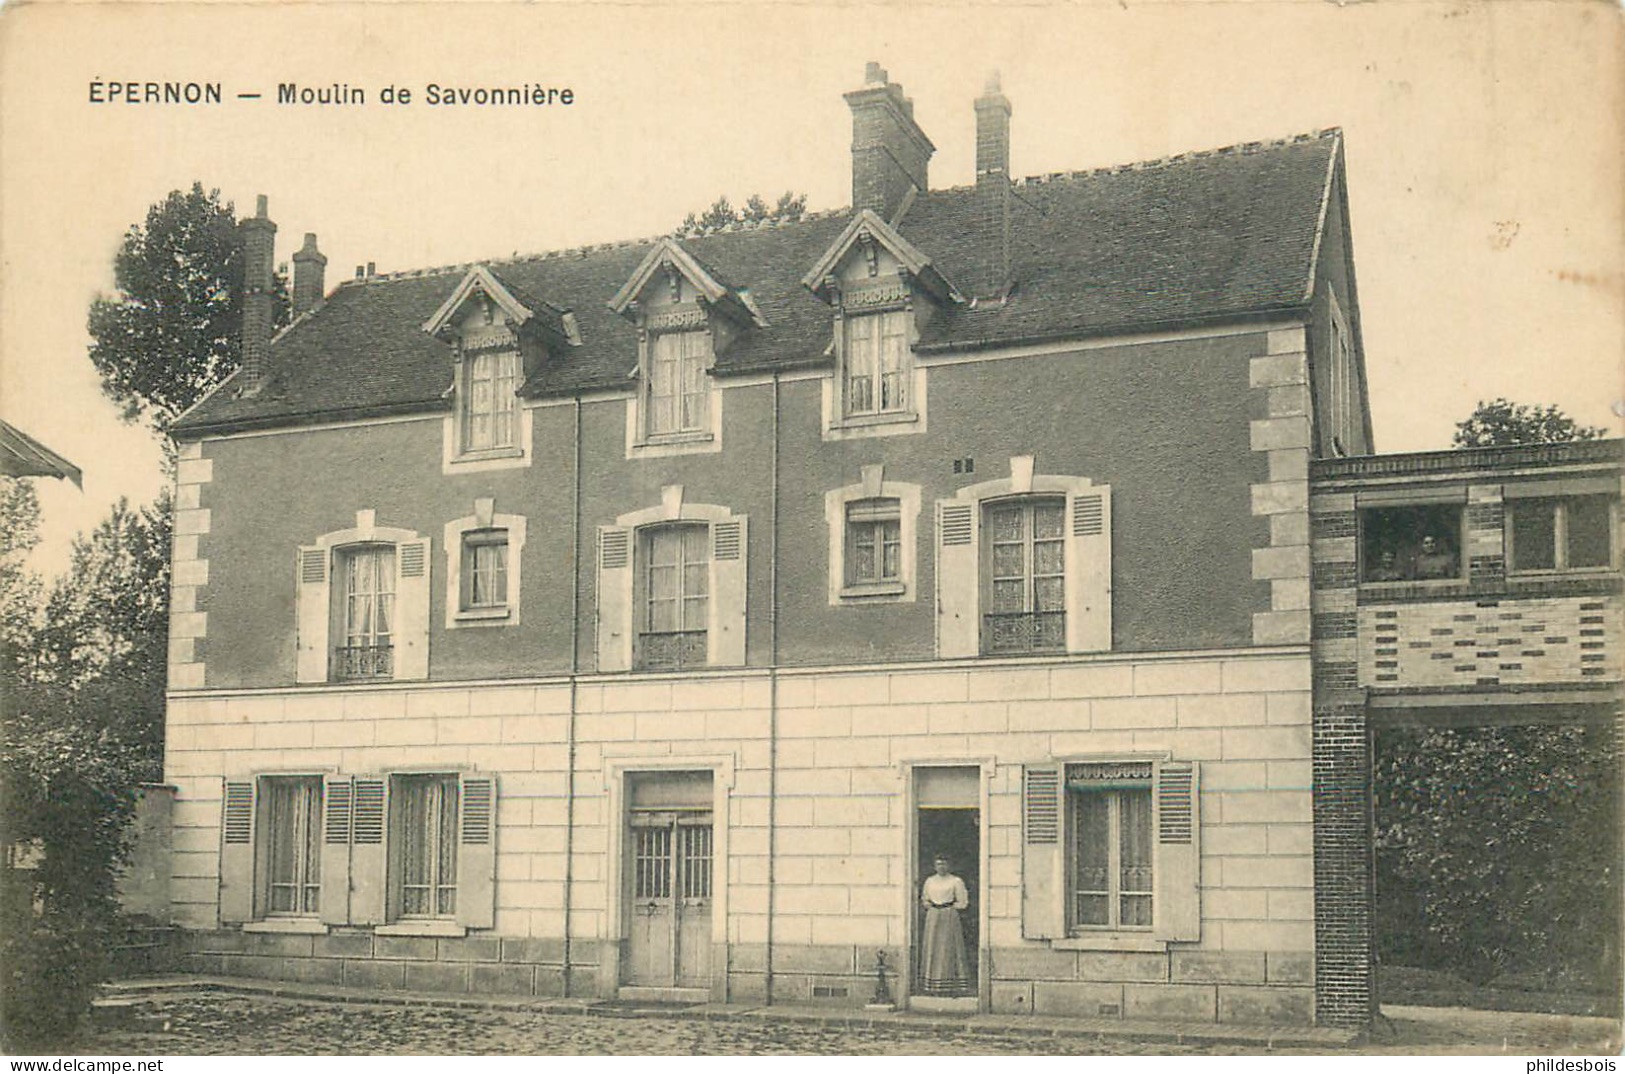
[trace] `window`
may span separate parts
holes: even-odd
[[[508,531],[497,529],[488,529],[466,533],[463,540],[460,607],[465,611],[486,611],[505,608],[508,602]]]
[[[517,447],[517,392],[519,385],[519,354],[512,350],[474,352],[465,359],[463,403],[463,449],[467,452],[490,451]]]
[[[911,407],[912,354],[909,340],[908,323],[911,316],[905,309],[887,312],[848,316],[844,322],[844,413],[849,418],[908,414]]]
[[[1462,576],[1461,554],[1462,510],[1460,504],[1429,504],[1424,505],[1369,508],[1361,511],[1361,582],[1382,582],[1457,580]]]
[[[1153,950],[1164,942],[1201,940],[1201,871],[1198,767],[1192,762],[1140,757],[1029,764],[1023,769],[1022,874],[1022,936],[1031,939],[1051,939],[1056,946],[1087,950],[1096,941],[1111,949]]]
[[[638,665],[643,670],[685,668],[706,665],[710,563],[708,553],[709,527],[702,525],[669,525],[645,528],[640,534],[642,605],[639,616]]]
[[[1602,494],[1559,498],[1517,499],[1507,501],[1509,569],[1516,572],[1608,568],[1612,562],[1612,501]]]
[[[649,340],[646,385],[647,435],[652,438],[705,433],[709,428],[709,386],[706,372],[711,354],[710,331],[654,332]]]
[[[344,549],[338,553],[339,593],[336,610],[339,644],[334,653],[334,678],[342,680],[391,678],[393,671],[392,655],[395,601],[396,551],[393,546],[375,545]]]
[[[268,777],[262,783],[266,864],[265,906],[269,915],[315,916],[320,910],[322,785],[320,777]]]
[[[988,503],[984,508],[984,565],[987,607],[983,624],[983,651],[988,654],[1021,653],[1064,650],[1066,646],[1065,613],[1065,503],[1060,497]]]
[[[394,893],[398,908],[396,918],[428,917],[433,918],[453,917],[457,911],[460,786],[457,775],[412,775],[396,777],[393,789],[395,817],[393,834],[396,848],[398,884]]]
[[[902,560],[901,509],[899,500],[890,498],[872,498],[849,503],[847,509],[845,561],[846,585],[850,588],[900,588],[903,580]]]
[[[1068,799],[1071,805],[1070,830],[1070,925],[1075,930],[1098,928],[1121,929],[1151,928],[1153,921],[1152,763],[1068,765]]]

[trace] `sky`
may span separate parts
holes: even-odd
[[[79,4],[44,2],[0,11],[0,414],[82,467],[85,487],[41,481],[44,540],[35,569],[61,571],[74,533],[91,529],[120,495],[147,501],[162,484],[159,446],[100,394],[84,328],[89,301],[113,287],[111,260],[126,229],[170,191],[200,181],[246,212],[267,194],[281,263],[314,231],[328,257],[329,288],[370,260],[384,273],[661,234],[717,197],[803,191],[816,211],[850,204],[850,115],[840,94],[861,85],[865,61],[879,61],[914,100],[917,120],[935,144],[933,187],[972,182],[973,99],[995,69],[1012,104],[1012,165],[1017,176],[1110,165],[1339,126],[1345,133],[1353,246],[1377,450],[1439,449],[1480,398],[1549,403],[1619,436],[1625,330],[1625,54],[1618,5],[1562,0],[1433,3],[1429,0],[1015,4],[692,4],[590,8],[565,4]],[[221,81],[226,100],[209,106],[92,104],[95,81]],[[568,106],[429,106],[426,86],[570,86],[576,102]],[[278,105],[277,84],[363,88],[364,107]],[[388,85],[412,89],[410,105],[381,104]]]

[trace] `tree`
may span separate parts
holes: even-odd
[[[801,219],[806,210],[807,195],[785,191],[771,208],[758,193],[748,196],[743,210],[735,210],[726,195],[721,195],[702,213],[689,212],[678,230],[678,234],[715,230],[741,223],[758,223],[769,220],[795,221]]]
[[[238,367],[240,357],[242,250],[233,204],[220,202],[219,192],[194,183],[189,191],[176,190],[150,208],[145,221],[128,229],[114,263],[117,295],[96,297],[89,311],[90,357],[101,377],[104,392],[121,407],[125,421],[145,421],[160,433],[181,413]],[[289,314],[285,280],[279,272],[273,294],[273,323],[284,324]]]
[[[1471,416],[1457,424],[1453,440],[1453,447],[1463,448],[1562,442],[1597,439],[1607,435],[1607,430],[1601,427],[1580,425],[1554,405],[1544,406],[1513,403],[1503,397],[1488,401],[1480,401]]]

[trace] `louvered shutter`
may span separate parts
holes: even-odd
[[[404,680],[427,679],[429,672],[429,642],[430,596],[429,539],[402,541],[396,548],[397,576],[397,620],[395,627],[394,678]]]
[[[1156,767],[1153,822],[1156,838],[1153,864],[1155,888],[1154,933],[1158,939],[1192,941],[1201,939],[1200,884],[1200,822],[1198,768],[1193,762],[1163,762]]]
[[[384,777],[358,776],[353,779],[350,860],[350,923],[357,925],[383,924],[386,920],[386,872],[385,833],[387,810],[387,781]]]
[[[601,672],[624,671],[631,667],[632,635],[632,531],[624,527],[599,527],[598,536],[597,618],[597,669]]]
[[[978,530],[978,512],[976,503],[953,500],[944,500],[937,503],[937,652],[943,658],[970,657],[978,654],[980,643],[979,617]]]
[[[256,808],[256,786],[253,780],[225,780],[223,787],[221,822],[222,826],[222,842],[220,862],[220,918],[223,925],[253,921],[255,912],[254,883]]]
[[[1060,767],[1056,765],[1027,765],[1023,771],[1022,881],[1022,936],[1032,939],[1058,938],[1065,935],[1063,900],[1062,806],[1064,802]]]
[[[710,592],[708,618],[707,659],[708,665],[729,667],[745,665],[746,659],[747,542],[748,533],[747,519],[742,515],[713,523],[710,530],[711,543]]]
[[[458,924],[471,928],[491,928],[494,923],[496,785],[494,775],[464,775],[461,780],[456,917]]]
[[[326,682],[329,675],[329,651],[328,638],[330,614],[329,550],[316,546],[305,546],[298,549],[295,567],[296,601],[296,683]]]
[[[349,924],[351,848],[353,820],[353,786],[350,776],[328,775],[323,780],[323,826],[320,868],[320,919],[327,924]]]
[[[1109,486],[1094,486],[1069,498],[1069,515],[1065,543],[1067,649],[1071,652],[1107,652],[1112,648],[1111,567],[1111,499]]]

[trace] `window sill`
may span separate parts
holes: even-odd
[[[664,434],[651,434],[634,442],[634,448],[643,448],[692,444],[703,444],[712,442],[715,438],[714,434],[708,431],[695,431]]]
[[[483,608],[462,610],[455,613],[454,622],[459,625],[505,625],[512,615],[511,609],[506,606],[501,607]]]
[[[1148,933],[1101,932],[1097,934],[1087,933],[1052,940],[1052,950],[1086,951],[1164,952],[1168,949],[1169,941],[1158,939]]]
[[[467,928],[450,921],[424,919],[404,921],[376,927],[373,934],[380,936],[426,937],[459,938],[467,934]]]
[[[920,417],[916,411],[903,411],[868,414],[850,415],[839,418],[832,424],[832,430],[854,429],[917,423]]]
[[[451,459],[452,464],[479,462],[494,460],[523,458],[524,450],[518,447],[497,448],[465,451],[458,454]]]
[[[839,596],[842,600],[859,601],[874,601],[880,599],[902,597],[907,593],[907,586],[901,582],[883,582],[848,585],[839,590]]]
[[[241,926],[241,931],[247,933],[293,934],[308,935],[326,935],[330,931],[327,925],[314,918],[300,917],[288,917],[286,918],[271,918],[245,923]]]

